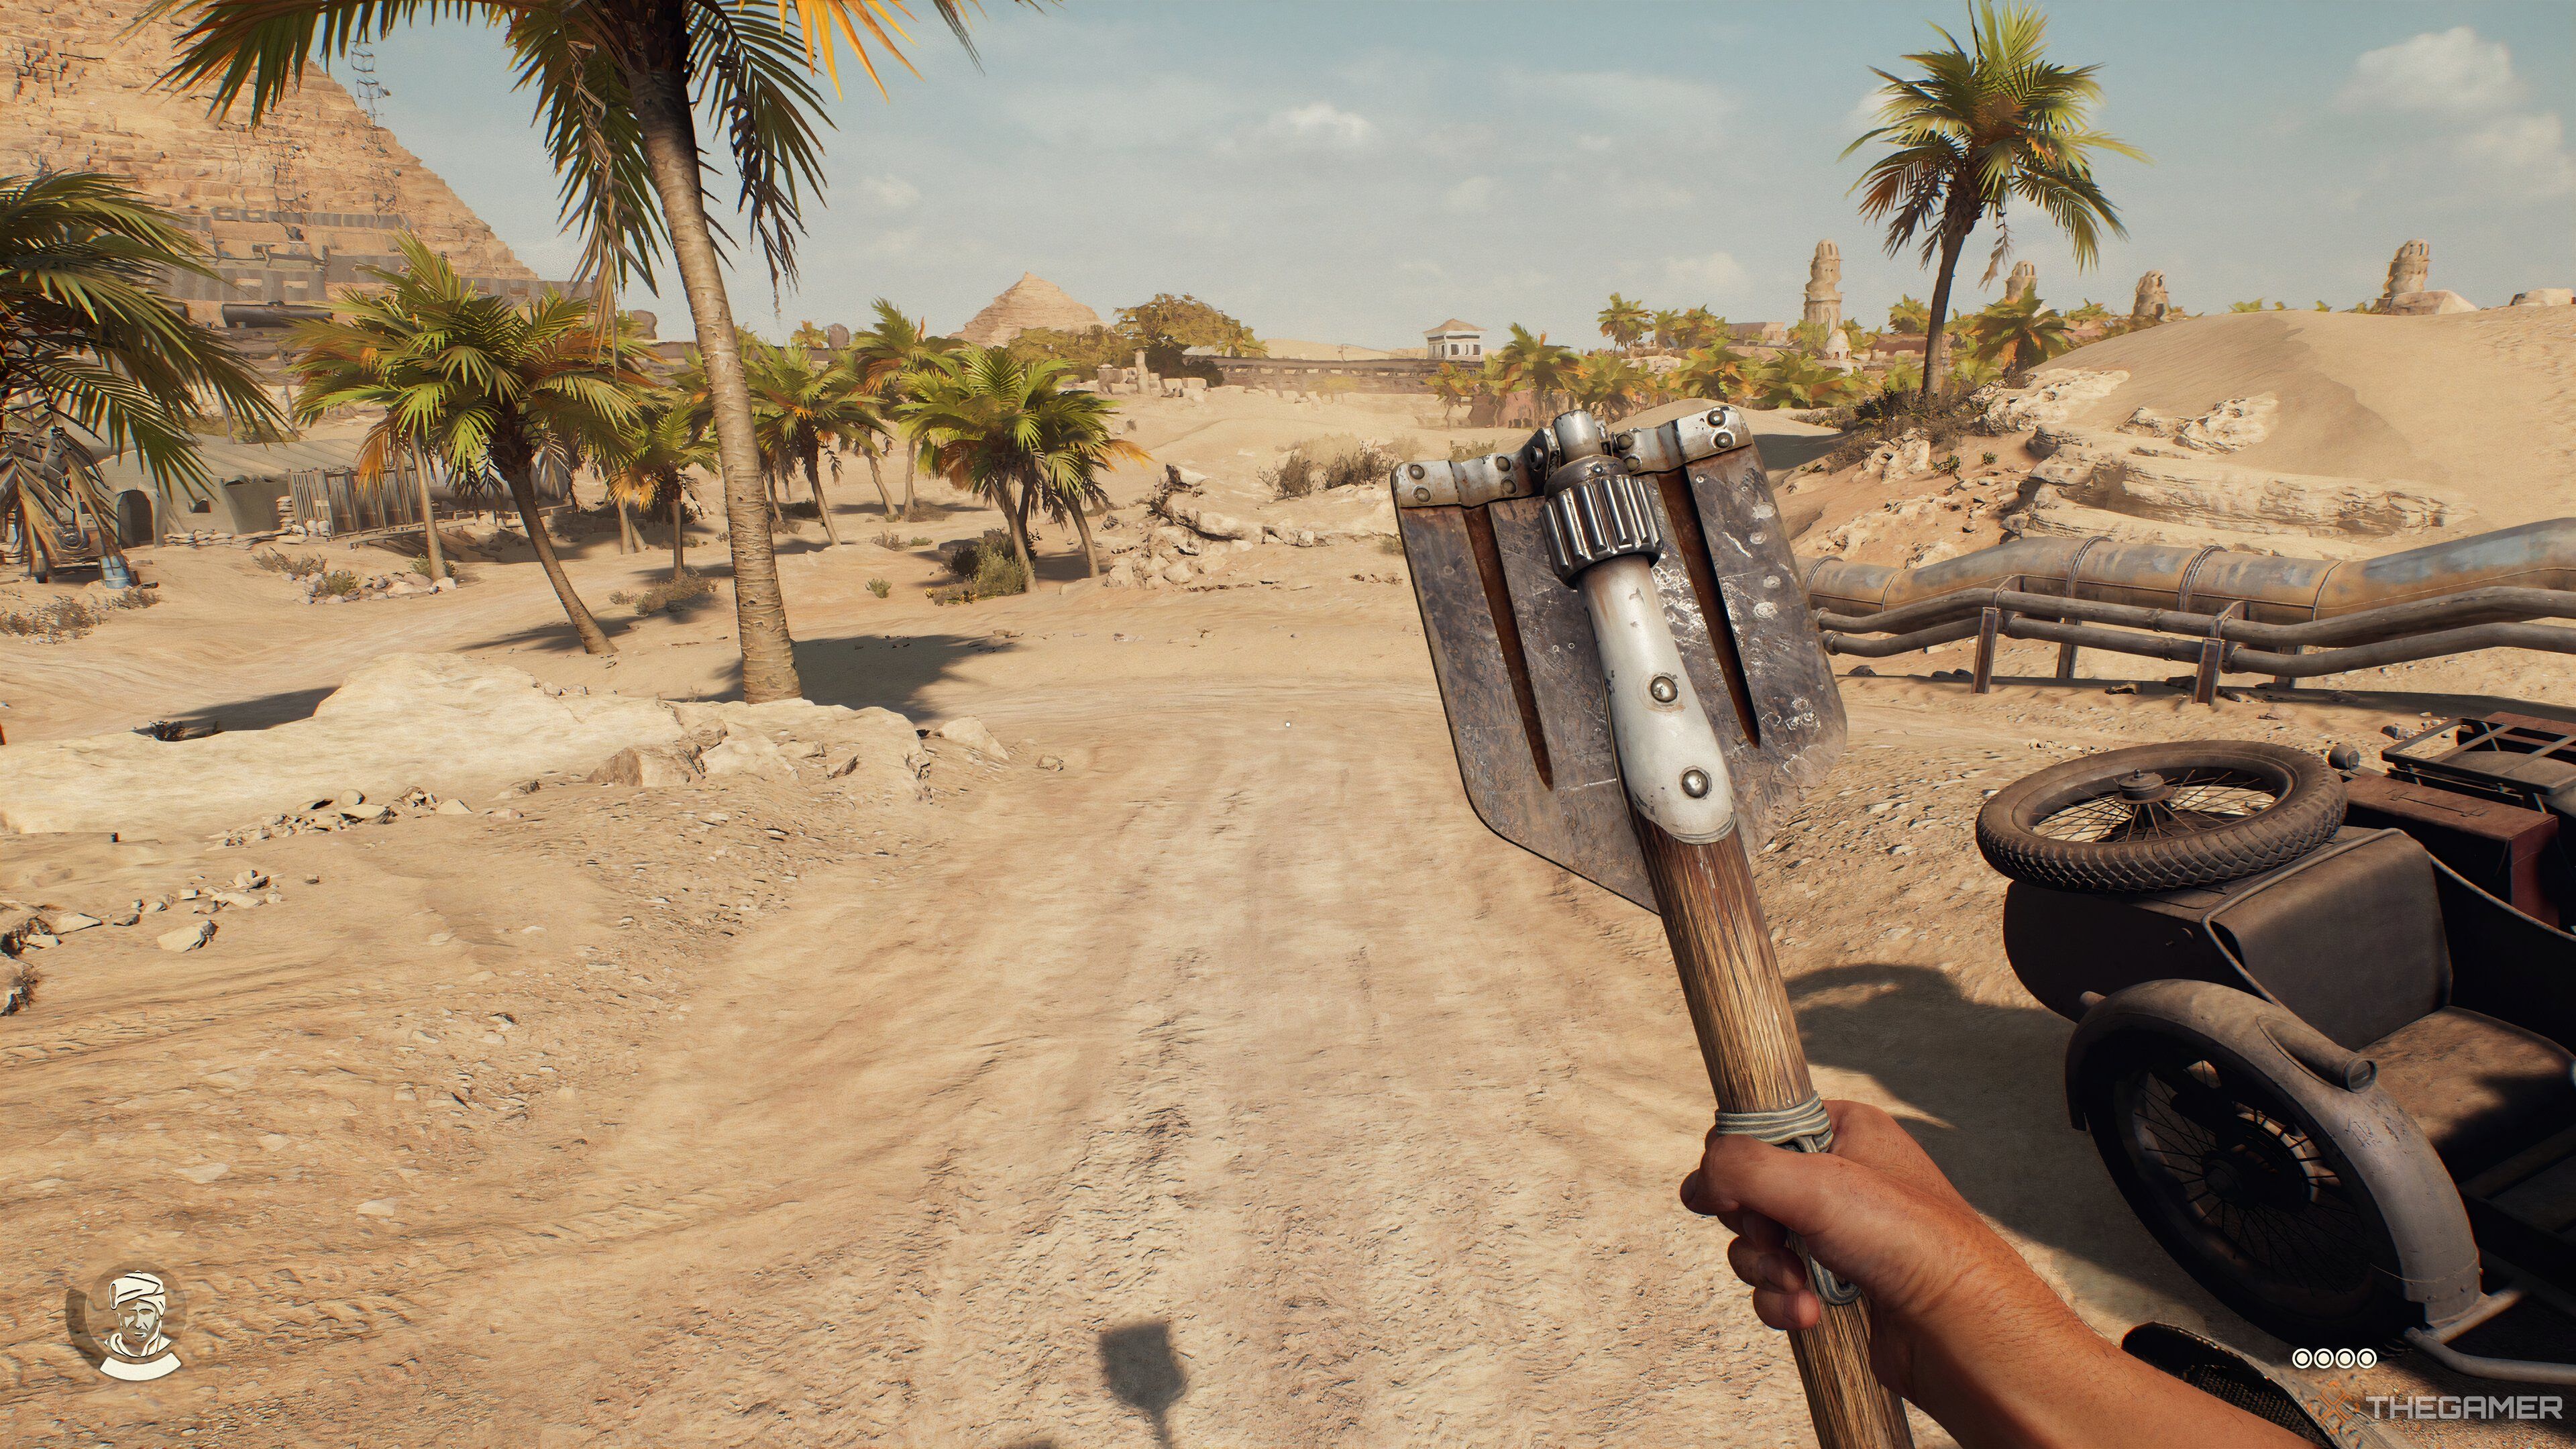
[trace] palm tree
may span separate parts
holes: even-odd
[[[545,460],[567,467],[584,455],[616,452],[618,432],[633,420],[644,378],[624,367],[613,332],[603,333],[591,303],[548,291],[525,307],[479,293],[416,237],[406,234],[397,241],[408,267],[403,274],[368,268],[383,293],[342,299],[337,317],[297,328],[295,415],[308,423],[341,406],[373,406],[384,409],[358,455],[361,477],[376,478],[397,450],[437,457],[452,474],[497,473],[511,494],[532,547],[585,649],[596,655],[616,652],[567,578],[539,516],[533,476]]]
[[[1868,220],[1888,219],[1887,254],[1895,256],[1920,235],[1922,261],[1939,263],[1929,314],[1924,396],[1939,390],[1949,351],[1945,326],[1958,256],[1971,232],[1991,212],[1999,232],[1985,275],[1989,282],[2010,254],[2011,236],[2004,220],[2006,202],[2016,197],[2038,208],[2068,233],[2079,269],[2094,265],[2102,228],[2125,237],[2125,227],[2091,175],[2092,152],[2105,150],[2145,161],[2143,153],[2088,126],[2091,109],[2101,96],[2093,67],[2064,67],[2044,58],[2045,17],[2037,10],[1977,0],[1972,54],[1936,25],[1948,48],[1905,56],[1924,73],[1911,80],[1873,69],[1883,82],[1878,124],[1845,148],[1846,157],[1872,141],[1887,141],[1893,148],[1870,165],[1854,189],[1864,191],[1859,213]]]
[[[198,454],[199,397],[210,398],[253,436],[264,436],[283,422],[277,407],[219,331],[194,324],[159,288],[172,271],[213,278],[198,245],[171,215],[145,202],[123,182],[99,173],[42,173],[0,177],[0,430],[22,435],[40,451],[59,441],[67,457],[65,507],[96,520],[103,553],[118,553],[113,517],[90,448],[70,430],[80,429],[114,452],[132,451],[156,482],[201,494],[209,480]],[[0,447],[0,500],[14,494],[33,567],[43,546],[34,515],[54,509],[53,491],[9,449]]]
[[[1829,405],[1853,389],[1851,377],[1802,352],[1785,352],[1768,360],[1753,372],[1748,380],[1755,403],[1764,408],[1808,408]]]
[[[874,303],[877,325],[853,339],[853,353],[869,368],[890,364],[880,389],[882,408],[890,418],[913,396],[919,377],[951,368],[962,341],[927,334],[927,319],[910,319],[888,299],[880,297]],[[909,522],[916,512],[915,472],[920,452],[915,440],[907,436],[903,439],[904,481],[902,517]]]
[[[1972,317],[1968,331],[1972,353],[1981,361],[1995,362],[2005,374],[2025,371],[2069,350],[2074,344],[2067,330],[2067,320],[2053,310],[2043,309],[2035,292],[2012,302],[1998,302]]]
[[[1533,335],[1518,323],[1510,325],[1511,340],[1487,359],[1487,378],[1501,396],[1522,388],[1530,391],[1534,406],[1542,416],[1550,414],[1549,401],[1570,386],[1580,362],[1571,349],[1549,342],[1545,333]]]
[[[1718,345],[1697,350],[1685,357],[1682,367],[1670,375],[1673,386],[1684,395],[1715,400],[1727,400],[1742,396],[1746,385],[1748,360],[1729,347]]]
[[[988,499],[1003,511],[1015,557],[1031,579],[1036,577],[1027,542],[1027,515],[1042,497],[1052,515],[1070,509],[1083,541],[1088,567],[1098,569],[1084,506],[1104,501],[1093,477],[1100,468],[1118,459],[1146,460],[1141,449],[1109,435],[1110,404],[1098,395],[1062,392],[1058,382],[1070,369],[1059,360],[1016,360],[1006,348],[966,346],[959,351],[953,368],[921,375],[919,395],[902,407],[903,423],[922,446],[934,469],[953,484]]]
[[[1650,316],[1642,304],[1623,297],[1614,291],[1599,315],[1598,322],[1601,333],[1624,351],[1633,347],[1650,326]]]
[[[671,529],[672,576],[675,581],[686,574],[684,500],[690,491],[685,474],[694,467],[713,471],[719,465],[712,437],[698,417],[694,400],[683,393],[663,388],[641,401],[614,441],[594,453],[613,499],[644,512],[667,511]]]
[[[1571,399],[1575,405],[1595,413],[1604,423],[1614,422],[1636,410],[1643,383],[1643,372],[1624,357],[1610,353],[1597,353],[1582,358],[1569,385]]]
[[[1650,324],[1658,347],[1666,351],[1679,350],[1679,335],[1682,324],[1683,313],[1675,309],[1659,309],[1650,313]]]
[[[1901,334],[1921,335],[1927,330],[1929,310],[1925,303],[1908,295],[1901,295],[1897,302],[1890,307],[1888,313],[1889,331]]]
[[[1455,410],[1473,396],[1482,381],[1481,374],[1464,369],[1453,363],[1444,363],[1433,376],[1430,386],[1443,404],[1444,426],[1453,421]]]
[[[871,375],[871,365],[849,356],[818,367],[808,349],[798,346],[774,347],[754,336],[747,338],[743,353],[754,403],[755,426],[765,467],[783,481],[802,470],[828,539],[836,548],[841,542],[821,485],[819,462],[830,451],[835,478],[839,468],[836,444],[859,442],[864,449],[886,428],[876,395],[883,374]],[[876,484],[889,520],[895,508],[880,475]],[[876,467],[874,452],[869,453],[872,473]]]
[[[882,92],[874,51],[902,62],[902,0],[337,0],[154,0],[145,17],[191,16],[165,80],[191,86],[211,81],[215,110],[225,112],[248,89],[249,120],[259,121],[297,86],[309,57],[336,58],[417,16],[478,20],[501,27],[523,88],[533,90],[561,187],[563,215],[584,234],[583,277],[617,296],[631,277],[653,288],[653,262],[667,246],[680,275],[709,377],[731,544],[745,698],[754,703],[801,694],[773,550],[751,402],[705,190],[713,170],[698,132],[700,106],[721,133],[751,236],[776,286],[794,281],[804,198],[826,189],[816,126],[828,124],[811,77],[826,70],[838,87],[838,45],[845,39]],[[962,0],[930,0],[960,43],[968,43]]]
[[[1678,326],[1678,344],[1685,350],[1693,350],[1724,341],[1729,334],[1727,321],[1703,305],[1688,309],[1680,315]]]

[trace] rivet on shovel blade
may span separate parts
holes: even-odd
[[[1649,692],[1652,699],[1659,703],[1671,704],[1678,699],[1678,686],[1671,675],[1657,675],[1650,683]]]
[[[1695,767],[1685,771],[1681,778],[1681,786],[1686,795],[1694,799],[1704,798],[1710,791],[1710,776],[1703,770]]]

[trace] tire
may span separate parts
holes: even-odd
[[[2386,1347],[2426,1320],[2422,1307],[2407,1297],[2405,1256],[2367,1177],[2344,1151],[2339,1135],[2242,1059],[2212,1044],[2150,1030],[2129,1030],[2094,1042],[2071,1089],[2117,1190],[2162,1248],[2204,1288],[2242,1317],[2285,1341],[2310,1346]]]
[[[1975,828],[1980,851],[1995,870],[2010,878],[2062,891],[2145,893],[2221,883],[2285,865],[2324,844],[2343,823],[2346,804],[2341,778],[2317,756],[2282,746],[2253,742],[2187,741],[2109,751],[2050,767],[2018,780],[1986,801]]]

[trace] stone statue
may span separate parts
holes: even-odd
[[[2429,278],[2429,241],[2414,238],[2406,242],[2397,250],[2390,265],[2385,289],[2374,310],[2389,311],[2395,299],[2406,294],[2427,290]]]
[[[852,333],[846,325],[835,323],[826,328],[826,346],[835,353],[847,350],[851,343]]]
[[[2160,322],[2166,319],[2171,309],[2162,271],[2150,270],[2142,275],[2137,284],[2131,319],[2136,322]]]
[[[1855,366],[1847,333],[1839,327],[1835,327],[1828,333],[1821,358],[1827,366],[1846,373],[1853,371]]]
[[[1837,245],[1831,239],[1818,242],[1811,262],[1810,279],[1805,289],[1802,324],[1818,324],[1830,330],[1838,327],[1841,320],[1840,259]]]
[[[2017,303],[2034,292],[2036,283],[2036,269],[2032,262],[2025,260],[2016,264],[2008,278],[2003,300],[2007,303]]]

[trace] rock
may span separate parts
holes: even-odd
[[[2223,401],[2201,416],[2180,420],[2141,406],[2120,427],[2120,431],[2153,435],[2197,451],[2225,453],[2253,445],[2268,436],[2279,407],[2275,395],[2263,394]]]
[[[246,868],[237,874],[233,881],[234,888],[241,890],[256,890],[264,887],[268,882],[268,876],[255,868]]]
[[[2433,289],[2398,293],[2389,299],[2385,309],[2389,315],[2412,316],[2445,314],[2476,311],[2476,306],[2458,293],[2449,290]]]
[[[996,761],[1007,762],[1010,757],[1003,745],[977,717],[962,716],[943,723],[932,730],[936,736],[958,744]]]
[[[677,746],[627,747],[588,776],[591,783],[658,788],[696,784],[702,777],[692,757]]]
[[[2517,293],[2508,305],[2513,306],[2565,306],[2576,305],[2576,289],[2564,288],[2539,288]]]
[[[101,925],[102,921],[97,917],[75,912],[52,917],[48,922],[52,932],[57,937],[74,933]]]
[[[391,807],[383,804],[373,804],[341,808],[337,813],[344,819],[356,823],[381,823],[393,817]]]
[[[376,1217],[393,1217],[397,1211],[396,1203],[391,1199],[380,1198],[360,1203],[355,1210],[358,1214]]]
[[[1050,754],[1041,756],[1038,762],[1038,769],[1050,771],[1060,771],[1064,769],[1065,761],[1059,756]]]
[[[1984,422],[1989,431],[2000,433],[2023,431],[2048,423],[2066,421],[2072,414],[2109,395],[2128,380],[2130,374],[2121,370],[2096,371],[2071,368],[2050,368],[2033,373],[2028,386],[2017,390],[1999,390],[1999,397],[1987,407]]]
[[[445,815],[470,815],[474,813],[473,809],[461,800],[452,797],[441,800],[434,813]]]
[[[1872,667],[1865,664],[1852,666],[1846,673],[1852,677],[1876,677],[1876,671]]]
[[[1210,510],[1179,508],[1173,511],[1175,516],[1202,537],[1219,540],[1234,540],[1260,537],[1263,526],[1257,522]]]
[[[189,1168],[177,1169],[177,1175],[201,1185],[208,1184],[228,1174],[230,1169],[228,1164],[216,1162]]]
[[[701,753],[698,763],[708,779],[742,776],[787,781],[795,779],[793,764],[777,745],[756,731],[737,724],[727,724],[723,741]]]
[[[165,951],[184,952],[196,949],[205,944],[217,930],[213,920],[200,920],[161,934],[156,938],[158,946]]]
[[[362,665],[308,717],[259,730],[233,730],[192,740],[162,741],[130,733],[12,744],[0,753],[0,832],[133,830],[143,834],[225,829],[353,790],[387,799],[416,784],[444,795],[478,796],[500,783],[553,769],[585,770],[622,747],[673,742],[684,734],[669,703],[609,695],[549,697],[529,673],[485,658],[442,654],[389,654]]]
[[[1192,575],[1188,565],[1176,560],[1163,568],[1158,575],[1161,580],[1169,584],[1178,585],[1187,583]]]
[[[1104,573],[1102,583],[1108,588],[1123,588],[1132,587],[1136,580],[1136,572],[1130,561],[1122,559]]]

